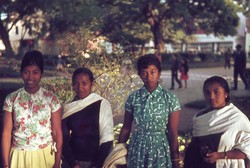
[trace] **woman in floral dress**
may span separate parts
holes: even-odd
[[[62,146],[61,117],[61,106],[59,101],[55,95],[41,87],[39,85],[43,72],[43,55],[38,51],[30,51],[25,54],[21,64],[21,76],[24,82],[24,87],[17,90],[9,94],[5,99],[3,108],[4,112],[2,140],[2,151],[4,168],[58,168],[60,167],[61,150]]]
[[[135,121],[135,129],[129,143],[128,154],[128,162],[127,164],[128,168],[178,168],[179,166],[178,135],[178,131],[177,131],[179,120],[180,103],[176,96],[170,92],[166,90],[158,83],[161,70],[161,65],[158,59],[152,53],[139,58],[137,65],[138,73],[144,84],[142,88],[132,93],[128,98],[125,104],[125,114],[124,123],[118,141],[120,143],[125,143],[128,139],[130,135],[133,121]]]

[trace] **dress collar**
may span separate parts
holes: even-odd
[[[158,84],[158,85],[154,91],[152,93],[148,92],[148,91],[145,87],[144,85],[141,89],[141,94],[142,98],[147,98],[148,96],[155,97],[161,92],[162,88],[162,86]]]

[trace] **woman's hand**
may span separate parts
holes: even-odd
[[[172,161],[172,168],[180,168],[180,162],[178,161]]]
[[[81,168],[77,163],[73,168]]]
[[[210,152],[212,153],[207,153],[205,158],[204,156],[204,161],[211,164],[216,162],[216,160],[221,159],[222,159],[221,153],[215,152]]]
[[[59,163],[55,163],[52,168],[61,168],[60,162],[59,164],[57,164]]]
[[[213,163],[217,161],[215,160],[221,159],[225,159],[225,155],[227,158],[228,159],[245,159],[247,158],[246,154],[245,154],[239,150],[235,149],[232,150],[224,152],[211,152],[206,154],[204,158],[204,161],[208,163]]]

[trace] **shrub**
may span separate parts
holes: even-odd
[[[103,40],[101,37],[97,37],[87,26],[83,26],[80,30],[74,33],[67,33],[62,36],[59,41],[61,48],[62,55],[67,56],[69,63],[70,61],[69,67],[65,67],[65,73],[69,74],[64,79],[49,81],[46,82],[46,86],[55,92],[64,103],[71,100],[73,95],[71,87],[71,77],[72,71],[77,68],[82,67],[86,67],[92,70],[95,78],[95,83],[93,87],[93,92],[97,93],[107,99],[111,104],[114,113],[118,113],[123,110],[124,103],[130,92],[136,89],[140,83],[138,76],[134,72],[134,63],[137,58],[137,55],[130,55],[121,51],[117,49],[114,53],[111,54],[106,52],[105,47],[103,44]],[[109,39],[105,39],[106,42]]]

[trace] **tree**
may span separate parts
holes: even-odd
[[[9,36],[9,31],[14,28],[15,24],[20,21],[22,20],[23,22],[23,27],[27,29],[30,33],[32,32],[32,28],[37,28],[36,26],[37,22],[33,20],[38,18],[37,13],[40,11],[42,2],[41,0],[1,0],[0,11],[1,16],[5,16],[0,18],[0,36],[6,48],[6,55],[9,56],[13,56],[14,54],[10,41]]]
[[[151,32],[156,49],[163,53],[165,42],[173,42],[173,40],[183,41],[184,36],[177,38],[177,32],[184,32],[188,35],[194,33],[197,29],[201,29],[208,34],[213,33],[216,35],[234,35],[236,32],[236,27],[238,23],[238,18],[236,14],[236,4],[229,0],[157,0],[139,0],[135,1],[131,0],[99,0],[100,5],[111,9],[106,18],[102,34],[111,34],[114,32],[120,32],[127,33],[127,30],[136,30],[140,29],[144,31]]]
[[[79,30],[73,33],[69,32],[63,33],[59,41],[62,53],[67,56],[70,61],[71,65],[66,67],[65,78],[59,78],[54,80],[53,82],[50,80],[45,81],[44,86],[50,90],[52,90],[57,94],[63,104],[64,103],[72,100],[73,92],[71,86],[71,75],[74,70],[79,67],[87,67],[92,70],[94,75],[95,81],[93,92],[97,93],[106,98],[111,103],[114,115],[122,111],[124,104],[125,100],[129,94],[128,90],[131,91],[139,86],[134,82],[140,83],[138,76],[134,74],[134,67],[133,65],[134,61],[137,57],[133,56],[129,57],[126,53],[119,52],[119,51],[115,54],[107,54],[102,43],[105,37],[97,37],[95,32],[91,31],[88,25],[83,25]]]
[[[73,32],[78,30],[79,26],[80,28],[83,23],[90,24],[94,20],[98,19],[99,24],[101,24],[102,14],[104,9],[102,9],[98,6],[96,4],[94,0],[52,0],[54,1],[46,0],[1,0],[0,11],[1,16],[5,16],[0,19],[0,36],[6,48],[6,54],[13,57],[14,53],[10,42],[9,35],[9,31],[14,28],[15,24],[22,20],[23,28],[33,34],[34,39],[45,38],[55,39],[57,35],[64,32],[69,31]],[[91,27],[96,30],[99,29],[97,24],[94,25],[98,27]]]
[[[245,15],[249,17],[250,11],[250,0],[234,0],[234,3],[237,4],[238,8],[238,10],[239,10],[245,14]]]
[[[46,0],[44,4],[43,5],[43,12],[49,24],[49,28],[48,26],[47,29],[49,33],[49,38],[54,39],[56,39],[57,34],[59,36],[64,33],[67,32],[71,32],[73,33],[79,30],[83,24],[88,25],[90,29],[94,32],[99,30],[99,25],[103,24],[102,23],[103,13],[106,13],[104,8],[101,8],[97,5],[95,0],[57,0],[49,1],[51,0]]]

